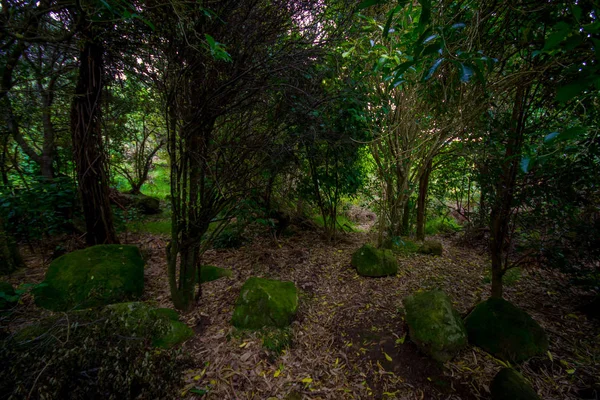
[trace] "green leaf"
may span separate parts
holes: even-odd
[[[456,23],[451,26],[452,31],[453,30],[456,30],[461,29],[466,27],[466,25],[465,24],[461,22],[462,23]]]
[[[544,137],[544,141],[547,142],[551,141],[559,135],[559,132],[553,132]]]
[[[527,156],[526,156],[522,158],[521,163],[521,168],[524,173],[527,173],[529,168],[530,160],[531,159]]]
[[[561,140],[561,141],[573,139],[587,132],[586,128],[579,126],[575,126],[577,127],[572,127],[564,131],[559,135],[557,140]]]
[[[428,25],[430,21],[431,17],[431,0],[419,0],[419,4],[420,3],[422,7],[421,14],[419,20],[419,28],[424,29],[424,27]]]
[[[562,103],[565,103],[581,93],[588,87],[588,82],[581,80],[562,86],[557,89],[556,100]]]
[[[444,58],[440,58],[436,60],[429,70],[427,76],[423,79],[425,80],[429,80],[433,75],[444,60]]]
[[[205,389],[193,388],[188,392],[200,395],[206,395],[208,392],[209,391]]]
[[[549,50],[553,49],[559,45],[568,35],[572,28],[568,23],[562,21],[553,26],[553,31],[545,41],[544,50]]]
[[[468,82],[473,75],[474,73],[473,69],[469,66],[466,65],[462,63],[460,63],[461,73],[461,78],[460,78],[462,82]]]

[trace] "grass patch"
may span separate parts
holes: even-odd
[[[133,222],[128,226],[132,232],[144,232],[154,234],[158,234],[171,235],[171,219],[161,219],[159,220],[153,220],[139,221]]]
[[[170,193],[170,172],[169,168],[165,165],[161,164],[155,164],[153,169],[150,172],[148,181],[141,187],[141,192],[149,196],[156,197],[161,199],[165,199]]]
[[[503,284],[506,286],[512,286],[521,280],[522,274],[521,268],[517,267],[516,268],[512,268],[507,271],[503,277]],[[488,269],[483,279],[483,283],[487,284],[491,284],[491,269]]]
[[[427,221],[425,225],[425,235],[434,235],[440,233],[451,233],[458,232],[462,230],[462,226],[456,222],[453,218],[442,217],[438,217]]]

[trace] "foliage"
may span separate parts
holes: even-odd
[[[85,311],[50,318],[5,339],[0,344],[0,389],[3,393],[14,397],[87,399],[99,397],[115,399],[154,398],[175,398],[181,388],[183,371],[188,365],[187,358],[178,350],[157,350],[151,348],[151,338],[167,329],[164,319],[140,319],[135,325],[127,324],[116,314],[108,312],[97,313]]]
[[[425,227],[425,233],[428,235],[442,234],[446,234],[458,232],[462,230],[462,226],[456,222],[456,220],[451,217],[436,217],[438,218],[427,220]]]
[[[4,186],[0,187],[0,219],[4,220],[6,229],[20,239],[37,240],[63,233],[69,233],[73,231],[73,221],[80,216],[79,205],[75,183],[68,177],[58,177],[51,181],[44,178],[35,178],[25,187],[14,187]]]

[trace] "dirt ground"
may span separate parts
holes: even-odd
[[[298,231],[293,235],[275,240],[270,235],[260,235],[239,249],[209,250],[202,262],[230,269],[234,276],[203,284],[203,298],[197,308],[181,317],[197,332],[195,336],[184,344],[184,350],[192,354],[196,366],[186,374],[186,386],[180,390],[182,398],[200,398],[194,391],[206,392],[203,399],[489,399],[489,385],[495,373],[506,364],[471,346],[449,362],[440,365],[420,353],[410,341],[403,318],[402,298],[417,291],[439,288],[449,295],[458,311],[464,316],[480,301],[489,297],[490,286],[484,279],[489,264],[483,252],[461,245],[456,237],[437,237],[444,243],[444,254],[440,257],[421,255],[399,256],[399,274],[393,277],[367,278],[358,276],[350,264],[351,254],[364,243],[376,240],[371,234],[363,232],[345,233],[332,243],[325,242],[317,231]],[[578,309],[590,300],[590,295],[569,284],[568,278],[554,271],[528,268],[518,282],[506,288],[505,298],[529,312],[548,332],[550,343],[549,353],[517,366],[543,399],[597,399],[600,392],[600,323],[586,318]],[[292,345],[279,356],[264,350],[260,334],[236,331],[229,323],[240,287],[250,275],[292,281],[300,291],[299,313],[292,327]],[[147,258],[144,300],[172,308],[169,295],[164,254],[167,236],[130,233],[122,237],[123,242],[138,244]],[[45,260],[33,249],[29,249],[28,268],[10,277],[12,283],[38,282],[43,279]],[[22,320],[41,312],[25,297],[26,308]]]

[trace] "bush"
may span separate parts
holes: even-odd
[[[241,247],[244,243],[244,239],[242,235],[242,230],[236,226],[232,226],[223,230],[213,241],[213,248],[218,249],[233,248],[237,248]]]
[[[152,348],[151,337],[170,328],[168,319],[141,319],[133,326],[122,321],[122,317],[105,309],[101,312],[79,311],[47,319],[37,325],[31,326],[0,342],[0,392],[10,398],[26,398],[29,393],[31,398],[60,399],[85,399],[96,398],[119,399],[150,398],[175,398],[181,389],[183,372],[188,366],[188,360],[178,351]]]
[[[6,229],[20,239],[37,240],[61,233],[73,232],[73,219],[80,215],[76,183],[69,177],[63,176],[50,181],[43,178],[38,178],[29,184],[29,188],[0,187],[0,215],[4,221]]]
[[[462,228],[462,226],[452,218],[443,217],[439,217],[432,220],[428,220],[425,225],[425,234],[430,235],[434,235],[440,233],[445,234],[459,232]]]

